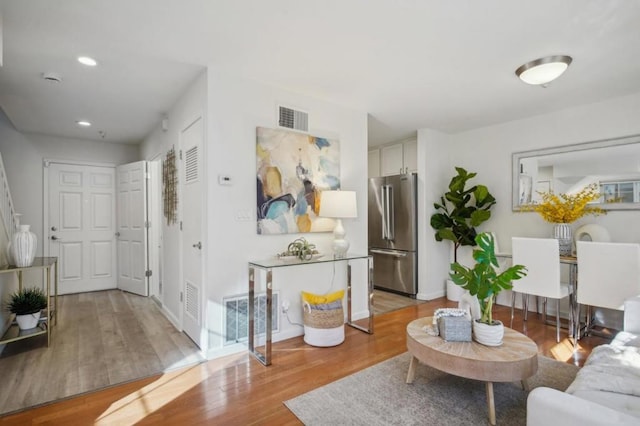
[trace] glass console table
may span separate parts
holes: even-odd
[[[265,366],[271,365],[272,339],[272,296],[273,286],[272,277],[273,269],[308,265],[312,264],[336,262],[347,262],[347,325],[373,335],[373,311],[372,307],[373,291],[373,259],[371,255],[348,254],[342,258],[335,258],[327,256],[307,261],[296,260],[283,260],[276,257],[259,261],[249,261],[249,283],[248,306],[249,324],[248,341],[249,351]],[[351,262],[356,260],[366,260],[368,264],[367,303],[369,315],[367,326],[361,326],[352,321],[352,303]],[[255,310],[254,306],[255,296],[255,275],[257,269],[264,270],[266,274],[266,289],[265,334],[264,353],[260,352],[255,343]]]
[[[12,265],[0,267],[0,273],[17,273],[18,279],[19,291],[23,289],[23,271],[44,270],[46,275],[45,284],[46,288],[45,295],[47,299],[47,304],[46,315],[41,319],[36,327],[30,330],[19,330],[18,324],[13,321],[6,333],[0,337],[0,344],[8,343],[45,334],[47,335],[47,346],[50,346],[51,332],[51,325],[57,325],[57,307],[58,285],[57,257],[36,257],[32,265],[27,267],[19,267]],[[54,286],[53,308],[51,304],[52,300],[51,285],[51,269],[53,265]]]

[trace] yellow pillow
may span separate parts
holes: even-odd
[[[302,291],[302,296],[303,300],[311,305],[314,305],[330,303],[343,298],[344,296],[344,290],[340,290],[333,293],[328,294],[324,295],[318,295]]]

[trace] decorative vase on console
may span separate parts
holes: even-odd
[[[553,237],[559,240],[559,254],[562,256],[572,256],[572,230],[570,224],[586,215],[593,215],[606,214],[606,211],[600,208],[589,204],[600,199],[601,195],[598,183],[593,183],[584,187],[583,189],[575,193],[571,194],[566,193],[556,194],[552,191],[546,192],[540,192],[542,200],[539,204],[531,204],[522,206],[521,211],[536,211],[546,221],[554,224],[553,233]]]
[[[30,232],[30,225],[20,225],[18,231],[14,233],[11,246],[11,254],[16,267],[27,267],[32,265],[35,257],[37,245],[37,240],[36,235],[32,232]]]

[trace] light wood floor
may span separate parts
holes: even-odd
[[[432,315],[436,308],[457,305],[443,298],[375,316],[375,334],[370,335],[346,326],[346,341],[334,348],[316,348],[306,345],[301,336],[273,344],[273,365],[266,368],[246,353],[213,360],[175,372],[125,384],[0,419],[0,424],[6,425],[51,424],[72,425],[109,424],[125,425],[172,424],[199,425],[203,424],[230,425],[299,425],[297,418],[284,406],[283,402],[406,351],[406,325],[416,318]],[[566,338],[559,345],[555,341],[555,327],[543,324],[536,314],[530,314],[525,333],[536,342],[541,354],[581,366],[593,347],[608,341],[597,337],[588,337],[581,340],[579,349],[574,353],[570,342]],[[508,324],[509,308],[497,306],[495,316]],[[522,331],[523,322],[518,314],[514,329]]]
[[[151,299],[115,290],[60,296],[58,304],[59,313],[57,326],[53,327],[50,347],[46,348],[46,336],[15,342],[7,345],[0,358],[0,414],[20,409],[156,374],[172,368],[182,367],[203,360],[195,344],[185,335],[177,331],[163,315]]]
[[[374,305],[373,307],[374,315],[381,315],[379,314],[390,312],[410,306],[413,306],[418,304],[425,303],[425,301],[414,299],[390,292],[376,289],[374,291]]]

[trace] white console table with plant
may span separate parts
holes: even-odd
[[[291,256],[276,256],[265,260],[249,262],[249,283],[248,306],[249,323],[248,342],[249,351],[262,363],[266,366],[271,365],[272,331],[272,301],[273,281],[272,274],[274,269],[303,266],[311,264],[337,262],[347,262],[347,325],[373,335],[373,311],[372,307],[373,287],[373,257],[366,254],[354,254],[348,253],[343,257],[335,259],[332,255],[320,256],[310,255],[305,257]],[[354,323],[352,319],[352,301],[351,262],[358,260],[367,260],[368,266],[367,302],[369,315],[367,326],[362,326]],[[254,307],[255,295],[256,273],[258,269],[266,272],[266,294],[265,327],[264,346],[264,352],[260,352],[255,342],[256,333],[255,326],[255,311]]]
[[[31,266],[21,267],[10,265],[0,268],[0,273],[16,273],[18,278],[18,294],[22,293],[24,289],[23,276],[23,271],[44,270],[46,275],[45,282],[45,288],[42,292],[46,301],[46,314],[38,320],[37,325],[31,329],[21,330],[14,317],[9,328],[0,339],[0,344],[4,344],[38,336],[47,334],[47,346],[50,346],[51,334],[51,325],[57,325],[57,307],[58,285],[57,257],[36,257]],[[53,298],[51,290],[51,272],[52,266],[54,279],[53,288]]]

